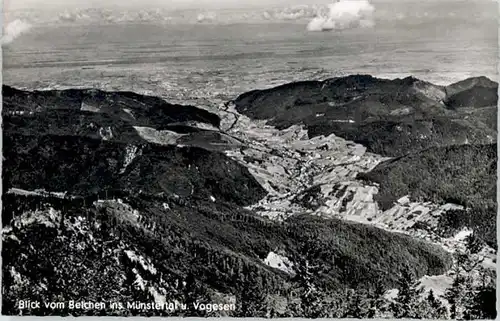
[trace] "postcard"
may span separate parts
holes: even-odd
[[[317,318],[468,320],[496,319],[497,200],[498,2],[487,0],[99,0],[5,0],[3,16],[2,127],[2,316],[59,316]]]

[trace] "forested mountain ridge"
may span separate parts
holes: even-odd
[[[492,312],[480,307],[491,303],[491,286],[489,272],[476,264],[485,282],[480,286],[478,277],[458,279],[468,275],[464,269],[482,249],[484,240],[472,233],[466,247],[452,254],[439,243],[420,239],[414,235],[371,226],[370,222],[351,222],[357,213],[380,213],[374,203],[386,204],[390,208],[402,196],[400,188],[409,182],[395,180],[396,190],[384,182],[386,176],[426,157],[426,151],[384,162],[385,157],[367,152],[371,146],[361,141],[356,144],[333,135],[310,138],[298,127],[271,129],[235,113],[237,119],[230,130],[221,130],[222,118],[226,111],[211,112],[194,107],[169,104],[158,98],[123,92],[105,92],[88,89],[29,92],[5,86],[4,114],[3,243],[4,314],[59,315],[148,315],[290,317],[448,317],[456,315],[473,318],[490,316]],[[438,97],[443,98],[443,118],[468,108],[446,99],[478,85],[488,88],[481,80],[448,89],[409,79],[377,83],[371,78],[352,76],[333,80],[339,94],[368,88],[375,97],[382,90],[404,88],[410,84],[424,92],[412,98],[398,96],[400,101],[422,107],[418,113],[425,115],[428,105]],[[45,309],[20,310],[15,304],[18,297],[44,301],[87,300],[97,302],[156,302],[175,301],[187,303],[190,309],[179,311],[160,311],[130,308],[80,311]],[[417,280],[426,277],[439,277],[456,270],[457,277],[446,298],[438,293],[435,298],[423,293]],[[454,201],[449,195],[441,192],[446,184],[456,185],[458,166],[448,180],[440,180],[436,190],[415,195],[415,182],[406,187],[412,199]],[[463,147],[471,153],[460,165],[461,170],[494,160],[496,153],[489,152],[475,158],[476,147]],[[193,302],[236,303],[235,311],[209,311],[194,308]],[[465,206],[472,200],[487,199],[492,191],[472,182],[470,193],[463,194]],[[440,224],[453,236],[470,222],[450,223],[444,214]],[[446,164],[455,157],[451,147],[431,154]],[[397,136],[376,142],[391,155],[396,149]],[[457,302],[464,284],[476,289],[467,299]],[[481,120],[473,120],[480,131],[496,131]],[[298,105],[308,109],[308,92],[302,91]],[[366,105],[359,115],[377,114]],[[400,289],[396,298],[387,295],[394,289]],[[417,171],[432,168],[430,160]],[[484,172],[475,173],[486,178],[493,165]],[[432,171],[418,179],[438,176]],[[285,214],[276,219],[272,211]],[[379,184],[379,190],[365,184]],[[493,186],[487,178],[483,186]],[[329,215],[315,215],[324,210]]]
[[[241,95],[234,100],[235,108],[241,113],[255,119],[267,119],[270,125],[285,128],[295,124],[302,124],[308,129],[310,137],[332,134],[364,145],[372,152],[387,156],[400,156],[410,152],[424,149],[435,146],[443,146],[468,142],[472,144],[490,143],[496,139],[496,127],[492,128],[489,122],[485,123],[482,114],[496,116],[496,108],[498,97],[498,84],[484,77],[471,78],[449,86],[439,86],[411,77],[391,80],[375,78],[369,75],[353,75],[318,81],[307,81],[291,83],[264,90],[255,90]]]

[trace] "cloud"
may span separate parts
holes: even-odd
[[[217,15],[213,12],[207,12],[203,13],[199,13],[197,17],[197,21],[198,23],[205,22],[211,22],[217,19]]]
[[[63,22],[73,22],[82,20],[86,19],[86,20],[90,19],[90,17],[84,13],[79,12],[71,13],[67,11],[64,12],[60,14],[59,15],[59,20]]]
[[[306,18],[313,18],[318,10],[317,6],[311,5],[313,6],[305,5],[296,5],[298,6],[293,6],[277,9],[266,10],[266,11],[262,13],[262,17],[266,20],[284,21],[289,20],[298,20]]]
[[[306,28],[310,31],[340,30],[360,27],[365,28],[374,27],[374,21],[373,16],[375,8],[368,0],[341,0],[328,6],[326,13],[322,12],[318,12],[316,17],[311,20]]]
[[[22,20],[18,19],[17,19],[13,21],[7,24],[7,25],[4,29],[4,34],[1,39],[1,44],[3,45],[8,44],[15,40],[18,37],[23,34],[27,32],[31,29],[31,24]]]

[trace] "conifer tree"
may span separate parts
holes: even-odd
[[[424,317],[428,319],[446,319],[448,314],[446,309],[443,305],[441,301],[437,298],[436,297],[433,290],[431,289],[428,294],[426,298],[425,304],[428,308],[428,312]]]
[[[484,243],[480,238],[476,236],[476,233],[472,233],[466,237],[466,245],[467,251],[471,254],[475,254],[479,253],[484,245]]]
[[[464,307],[466,304],[467,298],[466,294],[470,289],[471,285],[471,281],[468,276],[456,275],[450,288],[446,290],[444,296],[448,301],[450,305],[450,319],[459,319],[463,318]]]
[[[482,268],[481,273],[481,284],[473,290],[468,292],[468,299],[465,303],[464,319],[495,319],[497,315],[496,308],[496,285],[494,271],[490,271]]]
[[[364,291],[356,291],[349,288],[348,295],[348,301],[347,310],[344,317],[351,318],[355,318],[360,319],[367,318],[369,314],[370,306],[368,299],[368,294]]]
[[[496,319],[497,314],[496,307],[496,287],[491,285],[483,287],[481,286],[473,295],[471,304],[466,308],[465,317],[467,319],[485,319],[492,320]]]
[[[292,258],[294,268],[296,273],[293,281],[297,284],[298,296],[300,300],[300,305],[298,308],[301,314],[295,315],[300,317],[315,318],[319,317],[322,309],[322,304],[324,297],[322,293],[318,289],[313,280],[314,276],[319,273],[319,266],[310,263],[309,257],[311,257],[313,252],[313,248],[311,244],[307,242],[302,247],[300,253]]]
[[[424,291],[424,289],[420,287],[418,281],[415,281],[414,275],[407,269],[403,271],[403,272],[399,280],[399,291],[397,296],[390,306],[395,318],[421,318],[422,311],[421,310],[420,299]]]
[[[247,274],[247,276],[241,287],[239,300],[240,302],[240,309],[237,314],[238,317],[266,317],[268,313],[268,296],[267,292],[264,288],[263,279],[259,276],[254,276],[251,274]]]
[[[388,309],[388,300],[384,297],[385,293],[384,284],[383,286],[383,281],[380,277],[375,283],[373,288],[369,291],[367,295],[368,299],[368,305],[367,318],[377,318],[382,316]]]
[[[199,317],[206,316],[206,312],[196,309],[195,306],[196,303],[206,303],[210,302],[210,298],[206,289],[204,285],[195,278],[195,274],[191,271],[187,275],[185,280],[182,284],[182,289],[183,302],[186,306],[186,310],[183,312],[184,316],[189,317],[195,316]]]

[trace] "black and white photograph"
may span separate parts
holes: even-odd
[[[485,0],[4,0],[2,18],[2,180],[1,313],[8,316],[67,316],[289,318],[476,320],[496,320],[497,209],[498,1]]]

